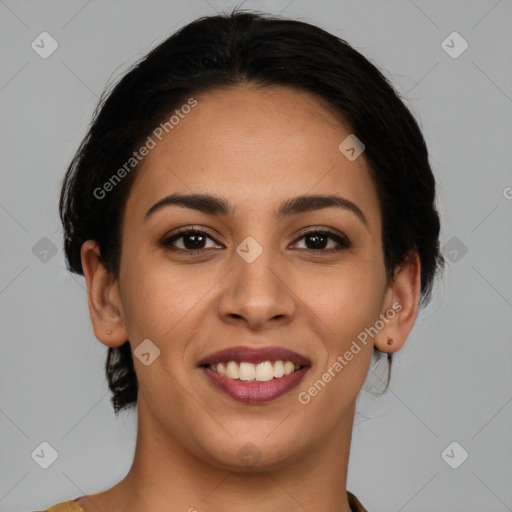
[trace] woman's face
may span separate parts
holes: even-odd
[[[138,406],[144,415],[144,424],[158,439],[165,439],[220,467],[241,468],[257,456],[259,467],[276,467],[283,462],[315,453],[327,439],[351,429],[355,402],[368,370],[374,344],[370,335],[364,345],[357,336],[372,326],[393,303],[385,273],[379,200],[363,154],[351,161],[338,147],[350,134],[314,96],[282,87],[260,90],[248,86],[219,90],[195,96],[197,103],[148,154],[127,199],[123,223],[120,275],[114,289],[122,323],[133,352],[146,339],[143,358],[133,357],[140,388]],[[252,379],[254,368],[263,382],[236,380],[199,365],[215,352],[239,346],[260,349],[278,347],[301,355],[310,365],[289,376],[274,377],[275,360],[293,360],[292,354],[261,354],[273,364],[242,365],[242,375]],[[229,211],[215,214],[182,205],[164,204],[148,213],[152,207],[170,195],[204,194],[225,202]],[[342,197],[341,205],[324,207],[322,201],[288,203],[294,198],[313,195]],[[360,349],[349,361],[344,356],[356,340]],[[328,370],[332,378],[308,392]],[[250,358],[239,353],[224,358],[247,362]],[[176,230],[186,228],[201,232],[179,236]],[[231,370],[235,376],[239,364],[230,363]],[[209,201],[198,202],[208,210]],[[341,372],[335,362],[344,361]]]

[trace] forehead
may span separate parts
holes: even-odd
[[[221,89],[193,96],[197,103],[193,108],[178,110],[167,130],[159,140],[154,137],[156,145],[145,158],[129,195],[126,209],[141,217],[159,199],[174,192],[187,193],[211,193],[228,198],[240,215],[255,210],[264,215],[290,197],[308,193],[315,194],[338,193],[357,203],[371,221],[376,216],[377,194],[363,154],[352,162],[340,152],[339,145],[351,134],[350,127],[333,114],[328,104],[311,94],[284,87],[258,89],[250,85]],[[379,217],[372,221],[379,224]]]

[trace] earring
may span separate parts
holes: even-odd
[[[394,342],[393,341],[392,338],[388,337],[387,340],[387,344],[390,345]]]
[[[111,332],[113,331],[109,330],[108,329],[107,334],[111,334]]]

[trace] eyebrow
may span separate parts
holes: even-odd
[[[279,221],[284,218],[299,214],[331,207],[338,207],[354,213],[365,225],[368,229],[368,222],[362,210],[353,202],[339,195],[301,195],[289,199],[282,203],[276,213],[276,219]],[[172,205],[196,210],[206,214],[218,216],[232,216],[234,212],[234,207],[230,205],[226,199],[208,194],[189,194],[185,195],[173,193],[163,198],[158,201],[146,212],[144,220],[147,220],[151,215],[165,207],[172,206]]]

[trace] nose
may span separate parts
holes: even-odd
[[[253,261],[249,263],[236,253],[233,254],[233,261],[234,265],[224,281],[218,306],[220,315],[223,321],[236,325],[245,324],[245,327],[254,330],[262,330],[275,328],[277,324],[284,325],[290,322],[296,310],[296,301],[293,291],[292,283],[286,282],[286,269],[278,264],[279,259],[274,258],[270,250],[265,250]]]

